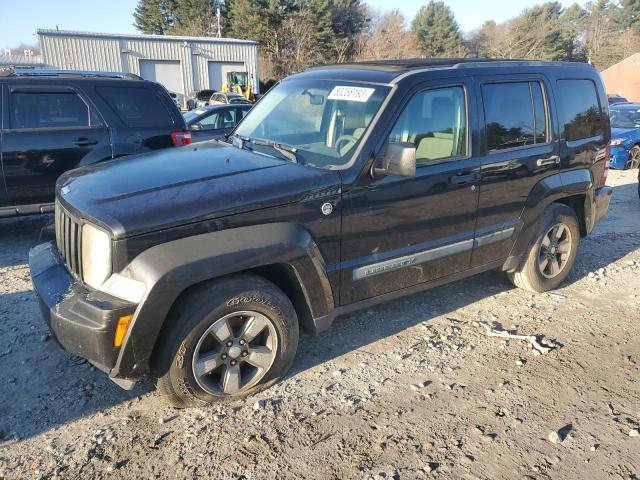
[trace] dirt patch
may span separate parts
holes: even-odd
[[[583,241],[575,270],[561,290],[536,296],[513,288],[499,271],[486,274],[341,318],[329,331],[317,337],[303,336],[294,369],[284,382],[257,396],[224,406],[177,411],[165,405],[147,382],[126,393],[85,362],[62,351],[49,336],[31,291],[26,255],[46,217],[0,221],[0,478],[228,478],[232,479],[335,478],[607,478],[635,479],[640,473],[640,209],[636,172],[611,172],[609,182],[615,189],[611,212],[591,236]],[[542,354],[526,340],[488,336],[486,327],[552,342],[554,347]]]

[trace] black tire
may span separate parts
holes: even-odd
[[[294,360],[298,344],[299,332],[298,320],[293,306],[285,294],[274,284],[259,276],[243,274],[212,282],[197,288],[185,295],[173,309],[168,319],[169,327],[163,334],[154,352],[153,362],[158,391],[175,406],[180,408],[238,399],[251,395],[271,386],[282,378],[290,368]],[[200,351],[201,339],[209,339],[210,331],[218,321],[245,311],[251,311],[267,318],[272,325],[260,334],[268,338],[274,335],[277,347],[272,349],[275,354],[269,367],[257,383],[232,394],[226,394],[226,390],[216,393],[207,390],[203,382],[208,376],[195,377],[194,354]],[[220,369],[218,385],[225,386],[224,378],[229,365],[221,365]],[[247,361],[237,356],[237,363],[239,372],[241,363]],[[225,349],[227,345],[221,344],[216,348]],[[229,349],[226,362],[232,357]],[[232,330],[233,336],[237,336],[237,330]],[[222,361],[216,355],[216,363]],[[251,348],[247,342],[245,348]],[[214,335],[213,342],[218,341]]]
[[[633,169],[640,167],[640,145],[635,145],[630,151],[627,163],[625,166],[625,170],[630,168]]]
[[[580,228],[575,212],[568,206],[561,204],[554,203],[547,207],[539,219],[534,242],[530,247],[524,259],[515,272],[509,273],[509,277],[514,285],[525,290],[540,293],[555,289],[566,279],[573,267],[579,249],[580,237]],[[568,240],[571,249],[565,257],[557,246],[551,250],[543,245],[550,239],[547,235],[552,235],[552,230],[558,225],[563,225],[568,231],[568,235],[563,229],[563,244]],[[560,269],[555,275],[553,269],[549,264],[549,258],[555,257]],[[543,263],[546,257],[547,263]],[[564,260],[559,260],[560,256]]]

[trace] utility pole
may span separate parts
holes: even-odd
[[[219,6],[216,10],[217,26],[217,34],[218,38],[221,38],[221,14]]]

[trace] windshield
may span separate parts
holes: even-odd
[[[610,110],[611,124],[613,128],[640,128],[640,105],[636,106],[638,107],[632,108],[617,109],[613,108]]]
[[[250,111],[235,132],[237,137],[284,145],[294,150],[298,163],[321,168],[338,168],[347,164],[389,91],[388,87],[331,80],[294,80],[286,80],[274,88]],[[263,153],[272,153],[264,145],[255,149],[264,148]]]

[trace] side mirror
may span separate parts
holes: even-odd
[[[320,95],[309,95],[310,103],[312,105],[323,105],[324,101],[324,96]]]
[[[189,128],[190,131],[194,132],[198,132],[202,130],[202,126],[196,123],[194,124],[192,124]]]
[[[386,148],[382,156],[382,167],[373,167],[372,172],[374,176],[392,175],[406,177],[416,177],[416,149],[414,143],[389,143]]]

